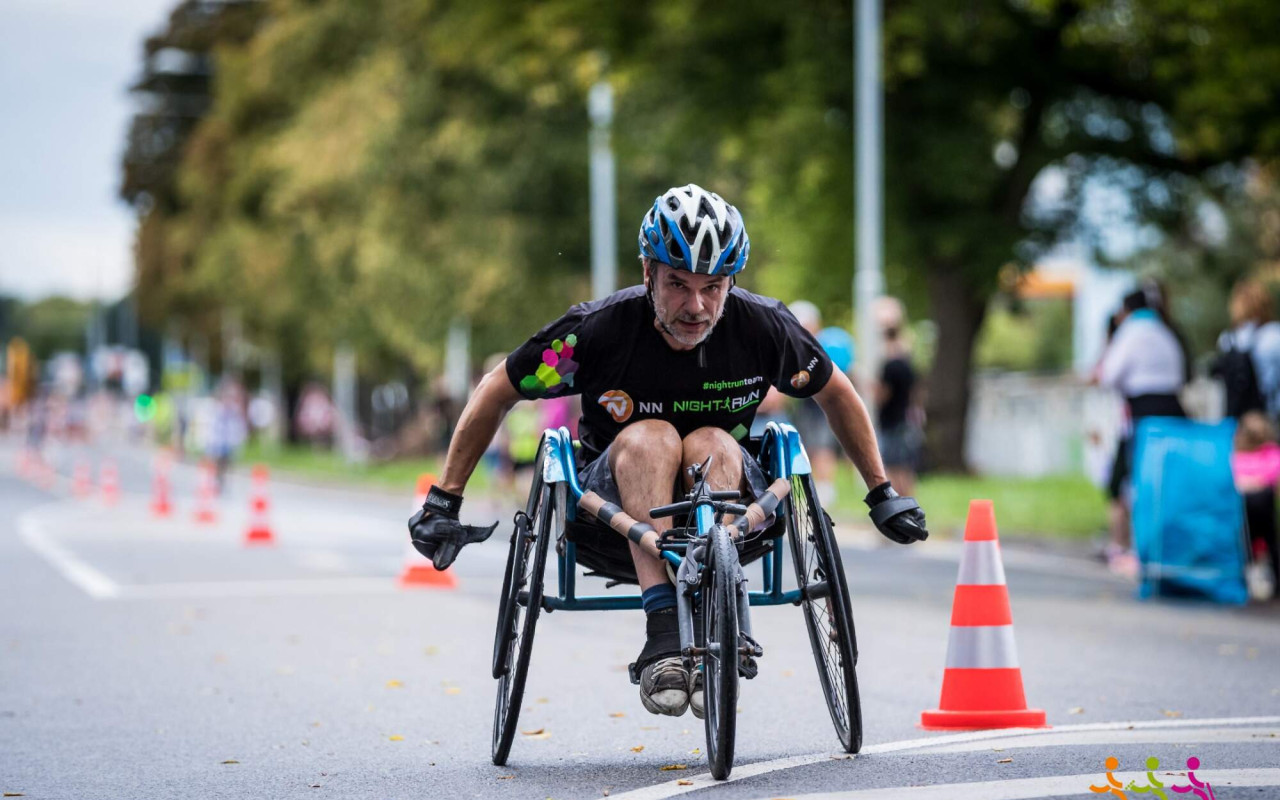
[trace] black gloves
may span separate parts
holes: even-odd
[[[486,527],[463,525],[457,520],[463,497],[445,491],[433,485],[422,508],[411,517],[408,523],[412,543],[416,549],[432,562],[436,569],[442,571],[448,568],[456,558],[459,551],[465,545],[483,541],[491,536],[498,523]]]
[[[925,515],[914,498],[899,496],[889,483],[885,482],[870,491],[864,501],[871,509],[869,515],[878,530],[886,537],[900,544],[907,544],[928,539]]]

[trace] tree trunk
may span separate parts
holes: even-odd
[[[970,377],[972,370],[974,344],[986,312],[986,300],[975,296],[962,270],[951,263],[936,263],[930,267],[929,288],[933,319],[937,325],[937,347],[929,380],[926,406],[928,419],[926,440],[927,464],[929,468],[944,471],[965,471],[966,422],[970,396]]]

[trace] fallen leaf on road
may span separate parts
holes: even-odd
[[[613,718],[622,718],[626,716],[624,712],[613,712],[608,715]]]
[[[1068,713],[1074,715],[1084,714],[1084,707],[1072,707]]]
[[[660,767],[660,771],[671,771],[686,770],[688,765],[682,764],[671,764],[669,765],[665,765]]]
[[[500,780],[505,780],[514,779],[515,775],[504,775],[502,776],[498,776],[497,779]]]
[[[545,730],[545,728],[539,728],[535,730],[521,731],[522,735],[529,736],[538,735],[542,734]]]
[[[3,797],[21,797],[26,795],[23,793],[9,792],[3,793]]]
[[[655,731],[660,729],[659,726],[640,726],[640,730],[645,731]]]
[[[309,784],[309,788],[321,788],[322,784]]]
[[[794,676],[794,671],[790,669],[785,669],[780,672],[781,677],[788,678]]]
[[[241,763],[237,760],[225,760],[219,763],[226,765],[229,764],[237,764]]]
[[[521,732],[528,739],[542,740],[549,739],[552,733],[541,728],[531,732]]]
[[[700,748],[696,748],[691,751],[691,754],[695,755],[699,755],[702,753],[701,752]]]
[[[386,688],[390,689],[395,688],[403,688],[404,685],[402,681],[393,679],[394,680],[388,680],[386,684]]]
[[[645,745],[639,745],[631,748],[631,751],[637,753],[641,752],[645,749]]]
[[[683,786],[693,785],[692,780],[682,779],[677,780],[677,785],[685,785]]]
[[[1164,715],[1169,718],[1179,718],[1183,716],[1183,712],[1174,710],[1166,710],[1162,709],[1161,712]]]
[[[540,704],[544,704],[549,703],[549,699],[544,697],[540,697],[542,698],[537,698],[535,702]]]
[[[1005,758],[997,761],[996,763],[1004,764],[1005,763],[1012,763],[1013,759],[1011,758]]]
[[[457,695],[461,693],[461,689],[458,687],[449,687],[445,689],[445,693],[449,695]]]
[[[424,654],[427,656],[434,656],[438,654],[438,648],[435,646],[429,646],[424,649]]]
[[[404,737],[401,735],[392,735],[388,737],[390,741],[403,741]]]

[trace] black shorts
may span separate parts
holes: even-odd
[[[614,580],[630,583],[638,583],[628,541],[623,536],[580,510],[577,521],[567,521],[565,538],[576,544],[576,561],[591,571]],[[604,499],[621,507],[622,503],[617,485],[609,465],[610,446],[596,459],[579,471],[578,480],[583,492],[593,491]],[[773,525],[752,537],[742,545],[739,554],[740,562],[746,564],[763,556],[770,549],[773,539],[785,532],[785,521],[780,512]],[[743,502],[749,502],[767,491],[770,482],[757,461],[748,450],[740,445],[745,474],[752,496]],[[673,501],[683,499],[685,494],[678,478],[672,490]]]

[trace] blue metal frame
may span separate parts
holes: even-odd
[[[576,596],[576,545],[566,540],[562,553],[557,554],[558,592],[553,598],[544,593],[543,605],[546,610],[588,611],[593,610],[637,609],[642,607],[640,594]],[[577,502],[584,492],[578,482],[572,438],[566,427],[545,430],[540,449],[541,481],[548,484],[564,484],[566,500],[565,519],[576,520]],[[769,422],[766,427],[761,445],[760,463],[770,480],[811,473],[810,461],[795,427],[785,423]],[[782,591],[782,536],[778,536],[760,559],[762,567],[762,590],[747,593],[751,606],[794,604],[800,601],[800,590]],[[711,508],[699,507],[696,517],[699,529],[705,532],[714,522]],[[683,558],[674,552],[664,552],[664,557],[676,568]]]

